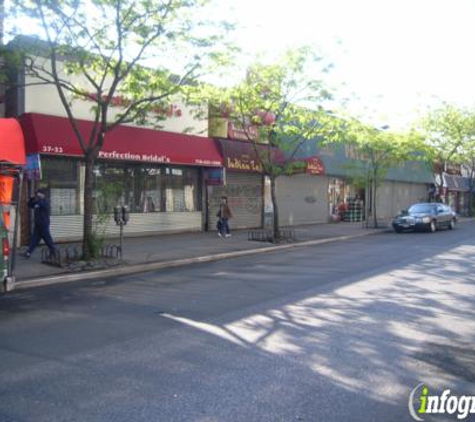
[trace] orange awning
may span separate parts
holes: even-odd
[[[17,165],[23,165],[26,163],[25,154],[25,149],[23,132],[19,123],[16,119],[10,118],[5,119],[0,119],[0,163],[7,163]]]

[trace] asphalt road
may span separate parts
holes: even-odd
[[[453,394],[475,395],[475,223],[465,223],[453,231],[396,235],[387,233],[331,244],[299,248],[290,251],[222,261],[138,275],[24,291],[0,297],[0,421],[79,421],[118,422],[153,421],[260,421],[411,421],[407,401],[411,390],[423,381],[434,391],[450,388]],[[455,415],[425,415],[425,421],[456,420]],[[464,420],[475,420],[474,413]]]

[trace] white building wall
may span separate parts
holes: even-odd
[[[53,85],[31,85],[36,79],[26,76],[25,101],[25,113],[38,113],[55,116],[63,117],[67,117],[64,107],[59,97],[56,87]],[[170,99],[170,103],[176,106],[181,112],[181,116],[170,117],[165,120],[159,122],[160,130],[178,133],[186,131],[190,134],[201,136],[208,136],[208,126],[207,119],[199,119],[192,113],[193,108],[185,105],[178,97]],[[67,93],[67,97],[70,102],[74,116],[78,119],[88,120],[92,120],[92,108],[96,102],[75,98],[71,93]],[[75,86],[79,87],[86,92],[93,94],[95,90],[82,75],[66,76],[60,66],[60,77],[71,80]],[[110,107],[109,112],[109,121],[112,122],[123,109],[119,107]],[[151,113],[148,127],[152,127],[155,122],[155,116]],[[45,69],[50,69],[49,61],[39,58],[37,59],[44,62]],[[204,116],[208,113],[200,113]]]

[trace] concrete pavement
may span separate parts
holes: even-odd
[[[21,421],[30,422],[144,422],[155,421],[178,422],[278,422],[301,421],[409,422],[408,397],[412,388],[424,381],[433,393],[450,387],[453,394],[475,395],[475,224],[469,223],[450,231],[396,235],[390,233],[269,254],[263,254],[140,274],[16,292],[0,298],[0,421],[5,422]],[[425,422],[454,421],[455,415],[424,415]]]
[[[274,245],[262,242],[248,241],[247,231],[234,231],[232,237],[227,239],[220,239],[215,232],[209,233],[192,233],[135,238],[126,238],[124,244],[124,261],[125,265],[111,269],[71,274],[64,269],[50,266],[41,263],[41,253],[38,249],[31,258],[27,260],[18,255],[16,272],[17,284],[16,288],[21,288],[44,285],[59,282],[82,280],[107,275],[113,276],[140,272],[162,268],[189,264],[271,251],[277,248],[290,248],[298,244],[308,244],[345,239],[379,233],[385,229],[362,229],[362,223],[339,223],[337,224],[324,224],[301,226],[295,228],[297,240],[293,245]]]

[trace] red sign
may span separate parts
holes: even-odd
[[[209,138],[128,126],[119,126],[106,135],[104,146],[99,154],[99,158],[111,160],[149,162],[153,163],[167,163],[208,167],[222,167],[222,159],[218,149],[213,140]],[[26,148],[28,153],[35,153],[64,156],[84,156],[69,120],[65,118],[31,113],[22,115],[21,122],[25,135]],[[78,129],[87,143],[93,127],[93,122],[78,120]]]
[[[319,157],[315,156],[313,157],[307,158],[302,161],[306,161],[306,169],[305,169],[307,174],[318,175],[324,175],[325,173],[325,166],[323,162]]]

